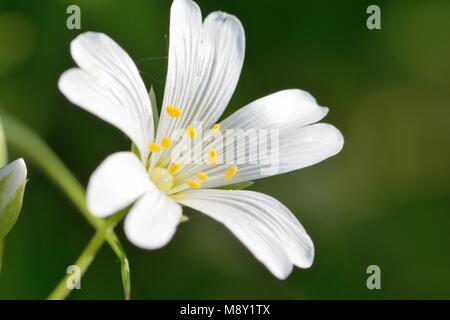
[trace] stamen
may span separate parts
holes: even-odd
[[[220,130],[221,126],[220,124],[214,124],[212,127],[212,131],[214,132],[218,132]]]
[[[158,145],[154,143],[150,143],[148,146],[148,150],[152,152],[157,152],[161,151],[161,147]]]
[[[186,184],[190,187],[196,189],[200,188],[201,186],[202,185],[198,182],[194,180],[190,179],[186,181]]]
[[[161,139],[161,146],[164,148],[170,148],[172,144],[172,143],[169,137],[165,136]]]
[[[212,165],[216,165],[218,161],[217,160],[217,154],[215,149],[211,149],[208,153],[208,164]]]
[[[181,167],[181,163],[175,163],[171,165],[168,170],[170,171],[168,172],[172,175],[176,174]]]
[[[178,107],[174,106],[167,106],[166,109],[166,111],[170,117],[176,118],[181,116],[182,114],[182,112]]]
[[[236,174],[238,170],[237,166],[235,165],[227,169],[224,175],[224,179],[229,180],[233,178]]]
[[[192,126],[188,126],[186,129],[186,133],[191,140],[195,139],[197,133],[196,132],[195,128]]]
[[[196,174],[199,179],[199,180],[204,181],[208,181],[209,177],[208,176],[205,172],[199,172]]]

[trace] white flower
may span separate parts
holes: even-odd
[[[174,0],[171,10],[170,41],[167,79],[161,115],[155,137],[151,101],[137,68],[125,51],[105,34],[87,32],[77,37],[71,44],[71,53],[79,68],[68,70],[60,77],[59,88],[70,101],[120,129],[133,141],[139,151],[140,157],[131,152],[121,152],[111,155],[99,166],[90,179],[87,191],[88,206],[98,217],[106,217],[133,204],[125,220],[125,232],[130,241],[141,248],[154,249],[164,246],[173,236],[182,216],[181,204],[193,208],[224,224],[277,278],[284,279],[289,275],[294,265],[303,268],[310,268],[315,254],[312,241],[294,215],[281,203],[267,195],[251,191],[212,189],[218,187],[261,178],[261,164],[228,165],[215,162],[191,165],[179,163],[172,159],[170,151],[174,146],[174,133],[182,128],[193,139],[198,133],[193,125],[200,120],[204,127],[219,130],[233,128],[262,128],[279,129],[279,174],[312,165],[338,153],[343,145],[343,137],[335,127],[325,123],[314,124],[327,114],[328,109],[319,106],[311,95],[301,90],[285,90],[252,102],[216,125],[236,87],[244,59],[245,37],[242,25],[236,17],[220,12],[211,13],[203,23],[199,7],[192,0]],[[224,150],[218,149],[208,156],[213,160]]]

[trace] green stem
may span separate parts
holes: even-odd
[[[74,264],[79,267],[81,272],[80,276],[83,276],[87,269],[91,263],[104,242],[104,238],[105,234],[100,230],[98,230],[90,241],[87,247],[85,248],[80,256]],[[70,275],[68,273],[59,283],[55,289],[52,292],[47,299],[50,300],[63,300],[68,296],[71,291],[67,285],[67,282]]]
[[[2,114],[1,116],[6,137],[8,143],[19,149],[22,153],[26,155],[26,161],[30,160],[40,169],[58,186],[63,190],[71,201],[76,206],[91,225],[98,231],[104,229],[105,225],[105,220],[94,217],[90,212],[86,205],[84,189],[70,171],[48,145],[36,134],[18,121],[8,115]],[[108,243],[120,261],[123,286],[125,298],[129,300],[130,294],[130,273],[128,259],[115,233],[112,231],[101,234]]]
[[[82,253],[75,263],[75,264],[80,270],[80,277],[82,277],[94,259],[97,253],[104,243],[106,238],[108,234],[112,232],[117,223],[124,217],[125,211],[123,211],[108,219],[101,229],[99,228]],[[70,274],[66,274],[66,275],[59,283],[49,296],[47,300],[61,300],[66,298],[72,290],[68,286],[68,281],[71,276]]]
[[[19,149],[27,156],[26,160],[30,160],[50,178],[56,185],[62,189],[91,225],[97,228],[102,225],[103,220],[95,217],[88,210],[85,199],[83,188],[77,180],[59,158],[41,138],[18,121],[13,118],[3,114],[1,115],[7,141],[8,143]]]

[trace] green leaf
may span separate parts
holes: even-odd
[[[253,185],[254,183],[254,181],[246,181],[248,182],[243,182],[230,185],[222,186],[223,187],[219,187],[216,189],[229,190],[240,190],[245,189]]]
[[[19,159],[0,169],[0,241],[5,237],[15,224],[19,216],[22,205],[24,192],[26,181],[26,177],[27,171],[25,163],[23,159]]]

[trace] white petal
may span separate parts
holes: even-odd
[[[192,0],[175,0],[172,5],[171,16],[169,58],[165,92],[157,138],[157,142],[165,135],[173,137],[176,129],[183,129],[190,125],[195,125],[196,121],[201,121],[203,128],[207,128],[216,122],[227,105],[236,87],[242,67],[245,53],[245,36],[243,28],[239,20],[234,16],[221,12],[215,12],[209,15],[202,25],[202,16],[199,8]],[[166,106],[175,106],[181,108],[182,116],[175,119],[169,117],[165,111]],[[163,162],[167,160],[169,152],[165,151],[152,159],[154,165],[160,156]]]
[[[304,268],[310,267],[314,257],[314,246],[309,236],[293,214],[285,206],[275,199],[264,194],[250,191],[211,190],[195,190],[187,191],[177,196],[177,201],[185,205],[200,211],[225,225],[277,278],[284,279],[289,275],[293,265]]]
[[[1,193],[0,198],[0,214],[10,202],[20,188],[23,188],[26,183],[27,175],[27,168],[25,162],[22,158],[20,158],[0,168],[0,189]]]
[[[179,186],[173,189],[173,193],[179,192],[188,188],[183,182],[194,177],[196,172],[203,171],[209,176],[209,180],[201,185],[205,188],[210,188],[233,184],[245,181],[249,181],[296,170],[313,165],[326,159],[340,152],[343,146],[344,140],[340,131],[330,124],[320,123],[311,125],[299,127],[289,127],[280,129],[279,134],[279,148],[273,148],[269,145],[266,152],[259,154],[255,162],[250,164],[247,157],[246,163],[241,164],[237,164],[238,170],[236,175],[230,180],[224,180],[224,172],[233,164],[229,163],[224,163],[212,167],[206,164],[198,165],[191,164],[181,171],[176,176],[176,183]],[[250,153],[249,146],[258,144],[257,138],[253,137],[242,147],[248,155]],[[218,149],[219,158],[224,157],[224,149],[231,148],[232,142],[226,142],[229,144],[222,149]]]
[[[152,184],[142,163],[132,152],[120,152],[111,155],[104,160],[91,176],[87,190],[87,204],[92,213],[99,217],[105,217],[111,215],[128,206],[145,193],[156,189],[156,187]]]
[[[328,108],[319,106],[316,100],[312,95],[305,91],[297,89],[290,89],[277,92],[257,100],[240,109],[221,122],[222,131],[228,128],[235,129],[247,129],[251,128],[255,129],[266,128],[276,129],[291,126],[304,126],[319,121],[326,116],[328,112]]]
[[[117,127],[131,139],[137,146],[144,160],[148,156],[147,144],[153,141],[154,131],[152,117],[152,108],[147,91],[136,66],[126,52],[110,38],[103,33],[85,32],[71,42],[71,54],[80,68],[71,69],[62,74],[58,84],[61,91],[71,102],[92,113],[103,120]]]
[[[179,223],[182,212],[181,206],[179,205],[159,190],[155,190],[146,194],[140,199],[135,204],[126,217],[124,226],[126,235],[131,242],[137,246],[146,249],[156,249],[162,247],[168,243],[173,236]]]

